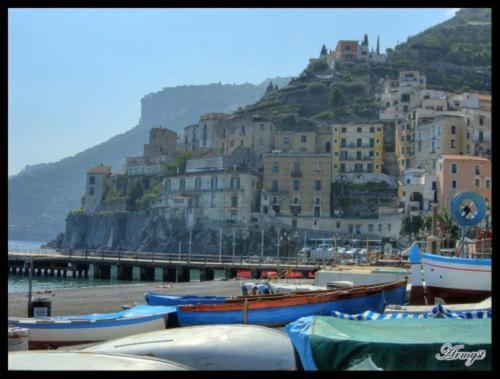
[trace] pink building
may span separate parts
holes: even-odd
[[[454,194],[465,191],[473,191],[479,193],[486,201],[487,210],[491,209],[491,161],[483,157],[462,155],[442,155],[438,162],[436,173],[439,188],[438,199],[440,208],[448,208],[449,202]]]

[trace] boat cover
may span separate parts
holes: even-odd
[[[347,370],[370,358],[374,365],[383,370],[491,370],[491,319],[457,319],[443,318],[413,319],[391,319],[378,322],[358,322],[346,319],[321,316],[312,316],[302,318],[286,326],[286,330],[301,359],[304,370]],[[454,347],[458,349],[461,359],[444,359]],[[469,360],[471,355],[464,352],[477,352],[476,359]]]
[[[418,318],[440,318],[473,319],[491,318],[492,313],[491,309],[487,310],[470,310],[460,311],[448,309],[441,304],[438,304],[426,313],[408,313],[400,312],[402,313],[381,314],[371,311],[367,311],[361,314],[357,314],[353,315],[336,311],[331,312],[333,317],[352,320],[382,320],[395,319]]]
[[[39,319],[47,319],[56,321],[73,320],[109,320],[129,318],[144,317],[162,314],[176,313],[176,306],[157,306],[141,305],[137,305],[130,308],[119,312],[103,314],[90,314],[82,315],[60,316],[56,316],[44,318],[36,318]]]
[[[147,303],[152,306],[160,306],[158,305],[167,306],[183,305],[194,304],[211,304],[224,303],[227,298],[222,296],[207,296],[187,295],[183,296],[171,295],[155,293],[145,293],[144,297]]]

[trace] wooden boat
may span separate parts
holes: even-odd
[[[281,326],[305,316],[320,315],[327,315],[334,311],[357,313],[369,310],[381,312],[386,303],[386,297],[400,300],[395,304],[403,304],[406,287],[406,280],[379,285],[355,287],[351,290],[327,290],[283,295],[251,296],[229,300],[222,304],[188,305],[178,307],[177,317],[181,326],[212,324],[232,324],[237,323],[276,326]]]
[[[251,325],[207,325],[168,329],[160,331],[140,334],[98,344],[84,349],[83,351],[125,354],[136,356],[148,355],[155,358],[178,362],[196,370],[295,370],[297,365],[296,358],[292,344],[286,333],[274,329]]]
[[[422,305],[405,305],[401,306],[389,306],[384,309],[384,314],[398,314],[402,313],[423,314],[430,312],[434,307],[434,305],[430,306]],[[452,311],[484,311],[491,310],[492,307],[491,302],[491,297],[487,298],[487,299],[477,303],[450,304],[447,304],[444,306]]]
[[[104,353],[99,353],[76,351],[27,351],[23,352],[13,352],[8,354],[8,364],[9,370],[36,371],[76,371],[80,370],[85,371],[107,371],[111,370],[128,371],[146,370],[153,371],[190,370],[190,368],[174,362],[147,357],[141,357]]]
[[[9,326],[29,329],[29,348],[51,347],[80,344],[107,340],[150,331],[165,329],[169,313],[176,313],[176,307],[168,307],[139,305],[120,312],[105,314],[98,314],[18,319],[9,319]]]
[[[492,355],[491,350],[492,331],[490,318],[459,319],[449,318],[403,318],[375,321],[357,320],[320,316],[302,318],[286,326],[286,330],[300,357],[304,370],[348,370],[369,356],[375,366],[383,370],[491,370]],[[462,357],[450,360],[451,347],[461,346],[456,352],[464,353]],[[475,360],[470,359],[475,351]]]
[[[422,255],[421,262],[423,267],[425,284],[428,303],[433,305],[435,297],[439,297],[447,302],[461,303],[479,301],[483,300],[491,295],[491,259],[461,258],[463,257],[447,257],[426,253]]]
[[[199,304],[211,304],[222,303],[228,298],[221,296],[199,296],[193,295],[179,296],[163,294],[155,293],[146,293],[144,296],[146,301],[148,305],[155,306],[174,306],[178,305]]]

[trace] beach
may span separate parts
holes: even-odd
[[[122,305],[138,303],[145,304],[144,293],[149,292],[177,295],[185,295],[189,294],[202,296],[207,295],[234,296],[241,295],[240,280],[232,279],[225,281],[212,281],[171,283],[151,282],[115,285],[108,285],[79,288],[63,288],[52,290],[52,293],[44,294],[33,293],[33,297],[45,297],[50,299],[52,316],[115,312],[121,310]],[[27,311],[28,295],[26,291],[21,293],[8,293],[8,317],[27,317]],[[312,284],[314,280],[308,279],[302,279],[299,283]],[[168,285],[173,288],[161,288]]]

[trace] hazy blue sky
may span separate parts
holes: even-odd
[[[306,66],[309,58],[318,55],[322,44],[334,49],[337,39],[362,39],[365,33],[369,34],[371,44],[376,45],[376,36],[380,34],[381,48],[393,47],[396,43],[452,16],[456,9],[254,9],[250,10],[238,9],[147,9],[139,10],[117,9],[9,9],[9,175],[17,173],[27,164],[51,162],[72,155],[129,129],[137,124],[140,113],[140,98],[163,87],[190,84],[261,82],[268,77],[296,75]]]

